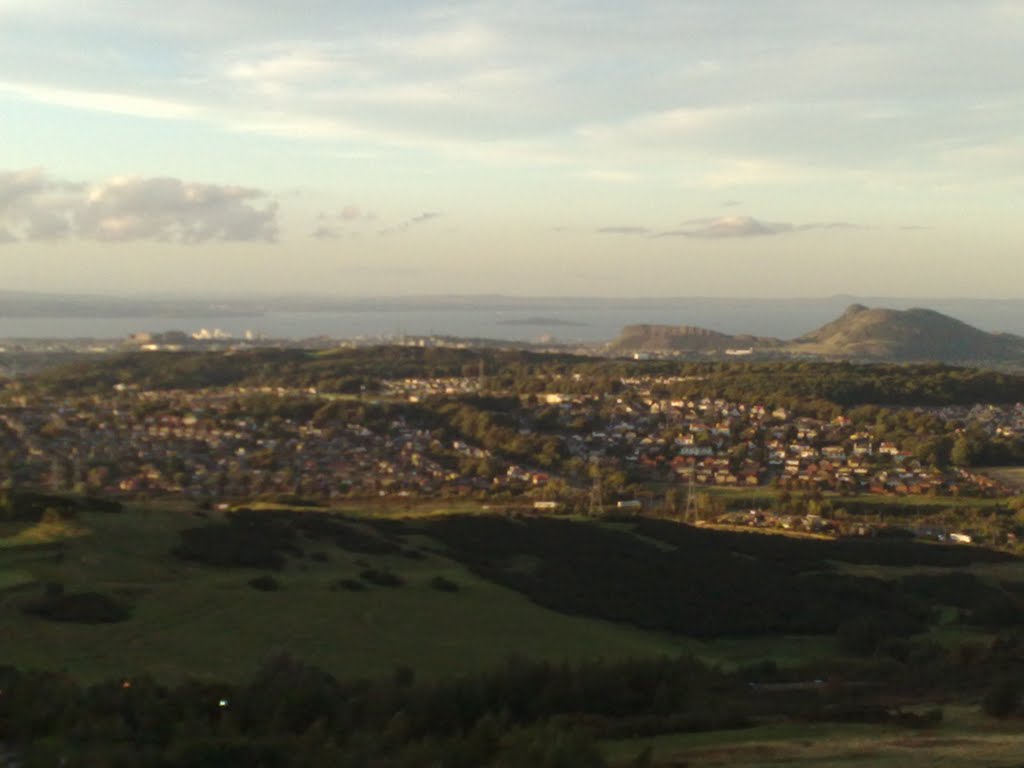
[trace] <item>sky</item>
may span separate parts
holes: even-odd
[[[0,275],[4,289],[99,293],[312,293],[344,296],[496,293],[539,296],[817,296],[821,295],[1022,298],[1020,202],[1024,193],[1024,0],[640,0],[506,0],[486,2],[195,0],[0,0]]]

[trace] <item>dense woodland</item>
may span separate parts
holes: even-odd
[[[989,714],[1005,718],[1021,703],[1022,637],[1006,633],[986,648],[963,648],[950,654],[934,646],[917,646],[903,660],[891,656],[784,670],[763,662],[728,673],[688,658],[617,663],[553,664],[514,659],[485,675],[420,682],[414,669],[398,667],[390,680],[341,680],[285,655],[270,660],[244,685],[192,680],[169,686],[142,675],[83,687],[63,674],[0,667],[0,732],[23,766],[198,768],[243,765],[255,768],[419,768],[429,765],[451,768],[601,768],[606,764],[596,740],[748,727],[769,716],[773,720],[885,723],[921,730],[942,721],[941,707],[922,714],[905,713],[898,704],[909,696],[978,695]],[[641,751],[631,765],[650,766],[651,752]],[[823,684],[802,684],[819,678]]]

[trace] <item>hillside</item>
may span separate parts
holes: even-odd
[[[897,360],[969,361],[976,360],[1018,360],[1024,357],[1024,338],[1010,334],[988,333],[948,316],[932,310],[919,308],[904,310],[870,308],[854,303],[836,320],[795,340],[786,348],[789,352],[834,357]]]
[[[898,634],[924,630],[940,614],[935,603],[960,606],[958,630],[975,632],[989,625],[998,608],[1015,623],[1021,611],[1018,595],[979,577],[997,565],[1019,580],[1019,560],[1000,552],[896,541],[816,541],[711,531],[656,520],[582,521],[473,515],[384,520],[365,516],[267,510],[196,516],[180,510],[126,508],[123,512],[68,509],[59,531],[52,522],[0,521],[0,609],[5,663],[27,668],[65,669],[84,679],[117,677],[143,670],[161,679],[216,676],[241,680],[281,648],[339,675],[384,676],[400,665],[413,665],[424,678],[486,669],[513,652],[537,659],[646,658],[687,652],[716,661],[771,657],[772,637],[807,635],[807,646],[828,653],[846,616],[872,617]],[[887,581],[846,574],[838,565],[865,567],[893,566],[898,578]],[[789,638],[781,657],[791,656],[806,643]],[[916,582],[920,565],[935,572]]]
[[[731,349],[830,358],[908,362],[915,361],[1024,363],[1024,337],[1006,333],[988,333],[947,315],[929,309],[915,308],[904,310],[872,308],[854,303],[840,317],[790,342],[747,334],[732,335],[694,326],[655,325],[643,324],[625,326],[618,337],[606,349],[613,354],[658,353],[689,353],[715,356],[727,354]]]
[[[749,335],[730,335],[699,327],[683,325],[679,326],[670,325],[638,324],[625,326],[618,337],[609,346],[609,351],[620,353],[667,351],[680,352],[716,353],[722,354],[731,349],[772,348],[782,343],[775,339],[761,338]]]

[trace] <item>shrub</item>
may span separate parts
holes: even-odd
[[[249,587],[262,591],[276,591],[280,590],[282,585],[277,579],[270,575],[261,575],[248,580]]]
[[[390,571],[370,568],[363,570],[360,574],[360,578],[367,582],[378,586],[389,587],[399,587],[404,583],[402,579]]]
[[[875,619],[868,617],[855,617],[842,622],[838,628],[836,635],[837,644],[842,653],[855,656],[869,656],[875,653],[883,637],[882,631]]]
[[[354,579],[344,578],[345,579],[340,579],[332,583],[331,588],[333,590],[343,589],[349,591],[366,591],[366,585],[362,582]]]
[[[1006,718],[1013,714],[1020,706],[1023,690],[1019,680],[1011,679],[1004,679],[995,683],[987,692],[982,701],[982,710],[989,716],[1000,718]]]
[[[73,594],[67,594],[62,591],[47,589],[47,593],[42,597],[22,603],[21,610],[28,614],[54,621],[91,624],[104,623],[114,623],[126,620],[131,616],[131,608],[106,595],[95,592],[85,592]]]

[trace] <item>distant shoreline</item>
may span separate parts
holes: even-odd
[[[506,326],[562,326],[579,327],[588,326],[590,323],[573,321],[548,317],[526,317],[528,318],[499,320],[496,324]]]

